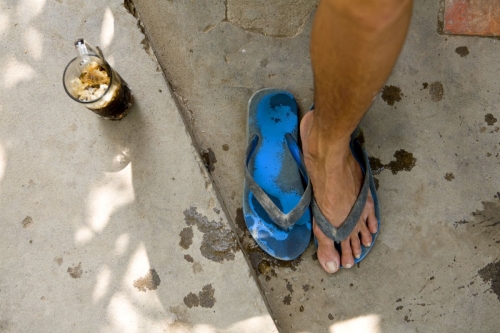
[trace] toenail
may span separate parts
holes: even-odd
[[[370,247],[371,245],[371,243],[362,244],[366,247]]]
[[[352,267],[353,265],[349,263],[350,264],[346,264],[345,267],[346,268],[348,269]]]
[[[335,273],[337,270],[337,265],[335,261],[330,261],[325,264],[325,265],[327,269],[329,272],[330,273]]]
[[[359,259],[361,256],[361,254],[358,254],[354,256],[356,257],[354,258]]]

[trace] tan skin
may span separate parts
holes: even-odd
[[[320,0],[314,21],[311,39],[311,58],[314,75],[314,91],[315,109],[306,114],[301,123],[300,130],[306,167],[310,176],[314,191],[314,195],[322,212],[329,222],[338,227],[343,223],[356,199],[363,181],[362,171],[349,150],[350,135],[359,123],[390,74],[404,43],[410,21],[412,4],[412,0]],[[373,200],[370,194],[360,220],[348,238],[341,242],[342,256],[341,258],[332,241],[313,223],[313,232],[318,241],[318,259],[325,272],[335,273],[341,265],[349,269],[354,263],[354,257],[361,255],[361,243],[370,246],[372,238],[371,234],[377,231],[377,220],[375,216]]]

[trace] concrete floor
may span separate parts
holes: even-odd
[[[189,332],[277,332],[252,272],[239,248],[208,174],[181,117],[176,103],[154,57],[143,49],[144,35],[121,1],[41,0],[0,1],[0,212],[0,332],[148,332],[166,333]],[[72,44],[80,36],[101,47],[111,64],[131,86],[135,101],[130,113],[120,122],[104,121],[69,98],[61,85],[64,67],[76,55]]]
[[[323,272],[314,258],[315,250],[313,244],[300,259],[291,263],[277,263],[257,250],[245,230],[241,212],[247,100],[255,90],[265,87],[286,88],[296,95],[303,114],[312,102],[312,79],[308,50],[309,35],[316,2],[283,0],[273,2],[236,0],[186,1],[157,1],[133,0],[161,66],[181,106],[185,118],[232,220],[239,229],[238,234],[281,332],[342,332],[355,326],[355,332],[497,332],[500,325],[500,181],[500,146],[499,117],[500,87],[498,83],[500,45],[497,39],[445,35],[438,33],[442,2],[416,1],[412,22],[405,47],[387,84],[386,94],[377,99],[362,123],[369,153],[384,165],[396,160],[395,153],[403,149],[417,159],[410,171],[391,172],[387,167],[376,176],[380,183],[379,194],[382,207],[382,230],[374,250],[361,265],[331,276]]]

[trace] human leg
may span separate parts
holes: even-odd
[[[410,20],[412,0],[321,0],[318,6],[311,37],[311,58],[314,75],[314,89],[315,109],[304,116],[301,125],[301,135],[305,162],[313,185],[315,198],[324,216],[337,228],[343,223],[356,199],[363,181],[363,175],[360,167],[350,152],[349,145],[350,136],[389,76],[404,42]],[[312,227],[318,242],[318,258],[323,268],[330,273],[334,273],[342,265],[349,268],[361,253],[360,243],[367,245],[371,244],[371,234],[377,230],[377,220],[375,216],[373,200],[369,197],[360,220],[348,238],[341,242],[342,259],[334,247],[333,241],[326,237],[316,225]]]

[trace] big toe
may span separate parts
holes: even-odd
[[[313,232],[316,238],[318,245],[317,255],[321,266],[326,272],[331,274],[336,272],[340,267],[340,256],[337,250],[335,249],[334,242],[323,233],[314,222],[313,228]]]

